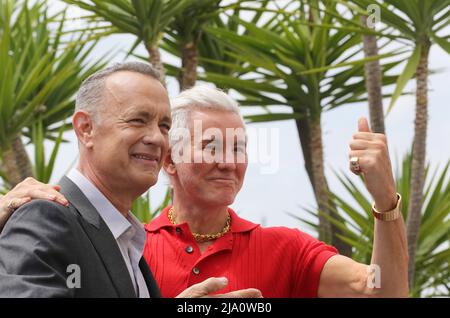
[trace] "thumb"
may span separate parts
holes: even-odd
[[[209,294],[217,291],[224,288],[228,284],[228,280],[224,277],[216,278],[217,277],[212,277],[207,279],[200,283],[193,285],[185,290],[176,297],[179,298],[198,298],[207,296]]]
[[[358,121],[358,131],[361,132],[371,132],[367,119],[365,117],[361,117]]]
[[[224,288],[228,285],[228,279],[224,277],[216,278],[218,277],[210,277],[202,282],[195,285],[206,295],[215,292]]]
[[[249,289],[238,290],[223,294],[215,295],[212,297],[217,298],[263,298],[261,291],[257,289],[253,288],[247,288]]]

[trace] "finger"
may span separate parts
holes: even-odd
[[[361,161],[365,161],[365,159],[370,153],[370,151],[366,150],[352,150],[350,151],[349,152],[349,158],[356,157],[358,158],[358,161],[361,166]]]
[[[353,139],[357,140],[361,139],[362,140],[375,141],[380,142],[387,143],[387,140],[385,135],[380,133],[366,132],[356,132],[358,133],[354,133],[352,137]]]
[[[17,198],[11,199],[8,203],[7,207],[9,211],[9,212],[13,212],[15,210],[19,208],[23,205],[30,201],[32,199],[29,197],[25,197],[21,198]]]
[[[50,191],[49,189],[49,194],[53,195],[55,197],[54,201],[62,205],[67,206],[68,206],[69,202],[68,201],[65,197],[65,196],[60,193],[58,189],[57,191],[54,187],[55,186],[51,186]],[[59,189],[61,188],[58,185]]]
[[[367,119],[365,117],[361,117],[358,121],[358,131],[361,132],[371,132]]]
[[[68,200],[59,192],[52,187],[54,186],[49,185],[45,185],[45,186],[38,189],[34,189],[29,191],[26,195],[30,195],[33,199],[44,199],[53,201],[65,206],[69,205],[68,204]]]
[[[56,199],[56,195],[54,190],[52,191],[46,190],[34,189],[29,191],[28,191],[27,195],[28,195],[33,199],[42,199],[46,200],[55,201]]]
[[[228,282],[228,279],[224,277],[217,278],[215,277],[211,277],[200,283],[196,284],[192,286],[199,290],[202,294],[207,295],[222,289],[227,286]]]
[[[14,199],[14,209],[17,209],[23,205],[31,201],[31,197],[25,197],[18,199]]]
[[[367,150],[355,150],[349,152],[349,158],[356,157],[358,158],[359,169],[360,173],[366,173],[371,166],[373,166],[375,160],[373,156],[369,154]],[[353,172],[352,168],[350,170]],[[351,167],[350,163],[349,166]]]
[[[358,132],[354,134],[352,136],[354,140],[365,140],[370,141],[374,140],[375,136],[375,134],[374,133],[362,132]]]
[[[59,185],[51,185],[51,187],[52,187],[57,191],[59,192],[61,190],[61,186]]]
[[[368,140],[358,139],[354,139],[349,142],[349,146],[351,150],[363,150],[370,149],[372,145],[372,142]]]
[[[263,298],[261,291],[257,289],[251,288],[247,289],[239,290],[223,294],[215,295],[211,297],[215,298]]]
[[[208,296],[208,294],[212,293],[224,288],[228,283],[227,278],[223,277],[218,278],[214,277],[209,278],[202,282],[191,286],[177,296],[177,297],[182,298],[196,298]]]

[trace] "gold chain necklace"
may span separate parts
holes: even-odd
[[[200,234],[192,232],[192,234],[197,242],[206,242],[217,239],[221,237],[225,234],[230,231],[230,227],[231,219],[229,214],[228,214],[225,226],[224,227],[221,231],[215,234]],[[176,225],[175,219],[173,213],[174,209],[171,207],[168,212],[168,217],[170,221],[173,225]]]

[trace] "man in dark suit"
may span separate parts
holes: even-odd
[[[163,159],[168,149],[168,134],[171,124],[170,106],[166,90],[159,80],[158,74],[151,66],[141,63],[123,63],[93,74],[83,82],[78,92],[72,123],[78,140],[80,157],[78,166],[60,181],[61,192],[69,201],[66,206],[44,200],[35,200],[21,207],[13,214],[0,235],[0,297],[159,297],[159,291],[151,272],[142,257],[145,235],[142,225],[130,212],[132,202],[156,183]],[[182,293],[182,297],[200,297],[225,286],[226,279],[209,279],[204,285],[194,286]],[[229,297],[258,297],[260,293],[256,289],[233,292]]]

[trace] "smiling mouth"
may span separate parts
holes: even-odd
[[[159,159],[157,156],[142,154],[132,154],[131,156],[134,158],[147,163],[156,163],[156,165],[159,161]]]
[[[234,179],[220,178],[214,178],[209,180],[213,181],[227,183],[234,183]]]

